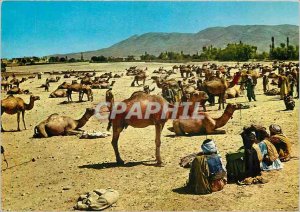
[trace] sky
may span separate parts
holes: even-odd
[[[60,53],[68,53],[95,50],[108,47],[133,35],[139,35],[150,32],[174,32],[195,33],[209,27],[237,25],[269,25],[288,24],[299,25],[299,2],[293,2],[174,2],[73,2],[38,2],[30,1],[26,2],[16,1],[3,1],[1,9],[1,58],[9,58],[29,56],[42,56]]]

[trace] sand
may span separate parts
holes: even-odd
[[[285,106],[278,96],[265,96],[262,91],[262,81],[260,77],[256,90],[257,102],[248,103],[245,96],[230,100],[226,102],[242,102],[250,105],[250,108],[235,112],[232,119],[222,128],[228,132],[224,135],[218,135],[183,137],[176,137],[166,129],[172,125],[172,121],[168,121],[162,133],[162,141],[161,152],[165,167],[148,166],[155,160],[154,125],[143,129],[129,127],[121,133],[119,141],[119,150],[127,165],[120,167],[116,166],[114,153],[111,143],[111,137],[95,139],[80,139],[76,136],[56,137],[38,139],[32,138],[34,126],[53,113],[57,113],[79,119],[87,107],[93,107],[104,100],[105,90],[94,90],[94,102],[89,102],[66,104],[59,104],[67,98],[57,99],[48,99],[49,93],[66,79],[62,79],[56,83],[51,83],[50,92],[46,92],[41,88],[36,88],[44,83],[48,75],[43,75],[42,79],[30,79],[20,85],[21,89],[28,89],[41,98],[31,111],[26,111],[26,119],[27,129],[25,131],[21,122],[21,132],[9,132],[1,133],[2,144],[5,148],[10,168],[2,172],[2,210],[39,210],[48,211],[57,210],[61,211],[72,210],[79,195],[97,188],[112,188],[118,190],[121,196],[116,205],[106,210],[128,210],[132,211],[151,210],[264,210],[272,211],[277,210],[291,211],[298,210],[298,195],[299,178],[298,159],[296,158],[284,164],[284,169],[280,171],[264,172],[263,176],[269,179],[269,183],[261,185],[241,186],[234,184],[228,184],[222,191],[203,196],[184,193],[182,188],[188,179],[189,169],[181,168],[178,163],[181,157],[194,152],[198,152],[202,141],[207,138],[214,139],[224,160],[227,152],[234,151],[242,146],[241,133],[243,126],[254,124],[259,124],[266,127],[274,123],[281,125],[284,132],[292,141],[292,153],[295,157],[299,154],[298,137],[298,99],[294,111],[283,111]],[[53,71],[61,71],[70,69],[79,71],[84,70],[111,71],[115,73],[125,73],[125,68],[135,65],[141,68],[148,67],[149,76],[153,76],[152,71],[162,66],[169,70],[174,64],[168,63],[112,63],[100,64],[77,63],[73,64],[43,65],[8,68],[8,71],[17,73],[25,71],[29,73]],[[125,76],[117,80],[113,90],[116,101],[128,98],[135,90],[142,90],[142,87],[130,87],[133,76]],[[107,121],[100,121],[93,116],[82,129],[88,131],[106,131]],[[6,130],[17,130],[17,115],[3,114],[2,119],[3,125]],[[207,107],[212,117],[219,117],[222,113],[217,106]],[[29,95],[16,95],[24,98],[25,102],[29,102]],[[151,88],[155,86],[150,78],[146,82]],[[77,101],[79,95],[73,94],[73,100]],[[156,88],[153,93],[159,93],[160,89]],[[6,167],[2,159],[2,168]],[[2,99],[7,96],[2,92]],[[65,80],[70,82],[73,78]]]

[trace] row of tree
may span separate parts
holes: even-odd
[[[240,42],[239,44],[233,43],[234,44],[229,44],[224,48],[217,48],[212,46],[208,46],[203,47],[201,54],[197,53],[192,55],[188,54],[184,54],[183,52],[178,53],[174,52],[164,52],[160,53],[158,57],[148,54],[146,51],[145,54],[141,56],[141,60],[144,61],[162,60],[163,61],[181,61],[183,60],[198,61],[216,60],[221,61],[246,61],[251,59],[262,60],[266,60],[270,59],[275,60],[298,60],[299,56],[299,46],[295,46],[289,45],[287,48],[284,43],[281,43],[279,47],[275,48],[271,48],[269,53],[265,52],[259,53],[257,51],[257,47]]]
[[[197,53],[192,55],[181,52],[162,52],[157,56],[150,54],[146,52],[140,56],[140,61],[205,61],[209,60],[228,61],[246,61],[251,59],[262,60],[299,60],[299,46],[295,46],[287,44],[282,43],[277,47],[275,48],[273,42],[270,46],[270,51],[268,52],[257,53],[257,47],[240,42],[236,43],[229,44],[224,48],[217,48],[212,46],[203,46],[201,54]],[[83,59],[83,55],[81,52],[81,59],[69,58],[66,56],[64,57],[52,56],[50,58],[44,57],[35,57],[14,58],[6,61],[6,63],[1,61],[2,64],[13,63],[19,65],[30,65],[48,63],[69,63],[76,62],[89,61]],[[92,56],[89,62],[96,62],[94,63],[103,62],[120,62],[124,61],[129,62],[139,60],[132,55],[123,58],[119,57],[106,57],[102,55],[100,56]]]

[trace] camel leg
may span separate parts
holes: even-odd
[[[224,130],[214,130],[210,132],[205,133],[208,135],[222,134],[226,134],[226,131]]]
[[[25,117],[24,118],[25,114],[25,110],[23,111],[22,112],[22,119],[24,127],[25,131],[26,130]]]
[[[4,108],[1,108],[1,132],[5,132],[5,130],[3,129],[2,116],[3,112],[4,114]]]
[[[135,85],[135,78],[131,84],[131,87],[134,87]]]
[[[120,154],[118,148],[118,142],[119,136],[122,130],[122,128],[121,127],[117,127],[113,126],[113,130],[112,145],[115,153],[116,159],[117,164],[123,165],[124,163],[125,162],[121,159]]]
[[[83,97],[82,93],[83,92],[79,91],[79,102],[81,102]]]
[[[226,99],[225,98],[225,94],[222,94],[221,97],[222,105],[222,109],[226,108],[225,107],[225,103]]]
[[[160,154],[161,138],[161,133],[164,125],[160,124],[156,124],[155,126],[156,132],[156,136],[155,140],[156,146],[156,157],[157,165],[160,166],[162,165],[161,155]]]
[[[20,121],[20,111],[18,111],[17,114],[17,121],[18,125],[17,130],[20,131],[19,123]]]

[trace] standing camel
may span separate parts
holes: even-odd
[[[143,86],[144,86],[146,78],[147,77],[145,72],[142,71],[142,72],[137,75],[134,76],[134,79],[132,83],[131,84],[132,87],[135,86],[135,81],[137,84],[138,85],[139,85],[138,81],[143,81]]]
[[[219,97],[219,111],[221,108],[221,103],[224,110],[225,94],[225,93],[228,87],[229,87],[226,80],[223,78],[220,79],[216,78],[215,79],[210,81],[206,81],[202,84],[202,88],[207,94],[217,96]]]
[[[31,95],[29,104],[26,104],[23,99],[19,97],[15,97],[12,95],[9,96],[1,101],[1,117],[3,113],[6,113],[12,115],[17,113],[17,120],[18,126],[17,130],[20,131],[19,122],[20,124],[20,113],[22,113],[22,119],[24,126],[25,130],[26,129],[25,118],[25,112],[26,110],[30,110],[34,107],[34,103],[36,100],[40,100],[40,97]],[[1,131],[4,131],[2,124],[1,125]]]
[[[130,98],[129,98],[122,101],[126,104],[126,108],[124,112],[116,114],[116,116],[112,119],[110,116],[110,121],[112,122],[113,130],[112,144],[115,152],[116,160],[118,164],[124,164],[124,162],[121,158],[118,148],[118,142],[120,134],[125,127],[126,129],[129,125],[135,128],[143,128],[147,127],[151,125],[155,125],[156,135],[155,139],[156,147],[156,157],[157,165],[161,167],[162,163],[160,152],[161,140],[161,133],[167,120],[173,115],[171,111],[175,107],[171,105],[162,97],[157,95],[151,95],[144,93],[146,92],[138,91],[132,94]],[[130,112],[132,107],[137,104],[140,105],[140,109],[142,114],[142,117],[133,116],[127,117]],[[148,118],[145,118],[145,114],[149,111],[149,104],[151,108],[151,103],[157,103],[160,107],[158,112],[151,114],[150,113]],[[194,101],[192,105],[188,108],[188,114],[190,115],[194,112],[193,110],[196,102],[200,102],[202,97],[199,93],[198,98],[194,97]],[[184,108],[180,105],[176,114],[176,118],[180,117],[183,114]],[[118,105],[114,106],[118,108]],[[162,116],[163,113],[166,116]]]

